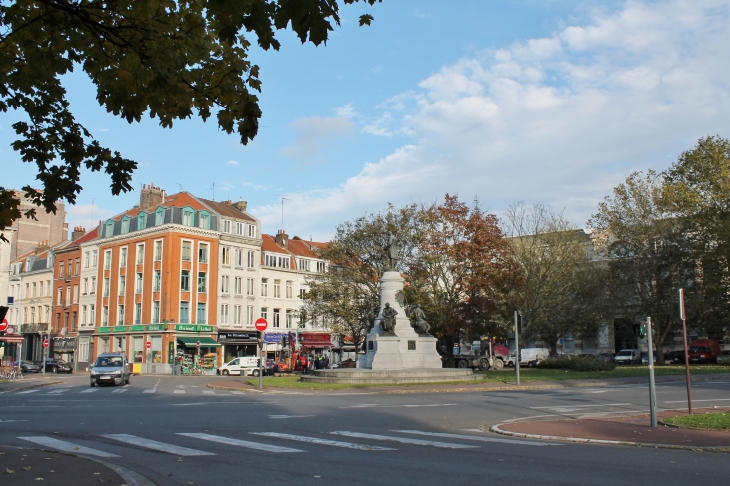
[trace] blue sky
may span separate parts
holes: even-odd
[[[181,187],[199,196],[220,199],[248,200],[250,212],[262,219],[265,232],[274,233],[281,224],[281,194],[287,194],[284,226],[290,234],[326,239],[340,221],[383,209],[387,203],[432,202],[448,192],[469,200],[478,197],[486,209],[499,213],[515,201],[542,202],[562,210],[576,225],[583,226],[598,202],[633,170],[664,169],[700,137],[711,133],[730,137],[730,62],[730,5],[721,1],[609,2],[573,1],[471,1],[387,0],[367,10],[376,18],[371,27],[357,27],[364,5],[343,7],[343,20],[326,46],[303,45],[289,32],[280,32],[280,52],[253,50],[250,57],[261,67],[263,116],[258,137],[246,147],[211,123],[193,119],[176,123],[172,129],[161,129],[154,118],[131,125],[107,113],[95,102],[93,87],[81,72],[68,76],[66,84],[75,116],[104,144],[140,162],[133,183],[136,189],[151,181],[172,193]],[[70,226],[86,225],[136,204],[139,191],[112,198],[104,175],[85,173],[76,207],[68,207]],[[13,114],[0,115],[0,151],[6,187],[19,187],[33,180],[33,166],[22,163],[11,147]]]

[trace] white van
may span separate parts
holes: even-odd
[[[258,376],[259,368],[259,358],[255,356],[247,356],[245,357],[238,357],[223,365],[217,369],[217,374],[226,376],[231,375]]]
[[[639,364],[641,361],[641,351],[637,349],[624,349],[619,351],[614,358],[614,362],[618,364],[623,364],[627,365],[634,364]]]
[[[550,351],[548,348],[526,348],[520,350],[520,365],[522,366],[526,365],[530,367],[534,367],[541,361],[549,357]],[[516,353],[516,351],[512,351],[509,358],[508,366],[515,366],[514,362]]]

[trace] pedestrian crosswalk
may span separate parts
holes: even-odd
[[[79,439],[65,440],[60,438],[44,436],[23,436],[18,438],[44,447],[48,449],[82,455],[110,458],[133,454],[128,448],[154,451],[179,457],[186,457],[222,455],[234,450],[229,448],[209,450],[206,444],[211,443],[244,448],[260,453],[303,453],[319,451],[318,446],[350,449],[357,451],[398,451],[399,449],[372,444],[371,442],[392,442],[408,446],[430,447],[461,450],[482,448],[472,442],[498,442],[517,446],[542,445],[562,445],[554,442],[527,441],[518,439],[498,438],[484,433],[478,434],[450,433],[415,430],[392,430],[387,435],[350,431],[337,431],[310,433],[305,435],[277,432],[249,432],[249,436],[256,436],[260,440],[248,440],[240,438],[196,432],[179,432],[170,435],[169,442],[161,440],[161,436],[154,439],[128,434],[102,434],[96,437],[87,437],[79,444]],[[428,436],[450,438],[452,442],[446,442],[413,438],[412,435]],[[349,437],[357,440],[351,441],[335,440],[320,435]],[[301,448],[288,447],[288,442],[298,442]],[[174,440],[177,435],[181,440]],[[196,440],[192,445],[190,439]]]
[[[176,388],[170,389],[147,388],[147,389],[130,386],[116,387],[92,387],[75,387],[51,388],[41,388],[14,392],[15,395],[25,395],[34,394],[56,396],[79,394],[93,394],[97,395],[112,394],[123,394],[127,393],[131,395],[167,394],[189,396],[220,396],[245,395],[246,393],[242,391],[216,390],[195,388],[183,389]]]

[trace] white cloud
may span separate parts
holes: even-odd
[[[281,149],[278,155],[297,158],[308,158],[313,157],[319,154],[323,142],[349,134],[354,126],[352,122],[346,118],[341,116],[323,118],[315,116],[316,117],[309,117],[301,118],[293,122],[292,125],[298,133],[297,139],[290,145]]]
[[[360,116],[356,111],[351,103],[347,103],[347,104],[336,108],[335,111],[338,117],[341,117],[349,120],[358,116]]]
[[[409,144],[365,168],[338,187],[294,195],[288,219],[303,230],[323,238],[332,234],[335,224],[366,212],[383,208],[387,202],[433,201],[449,191],[469,200],[476,195],[489,209],[498,211],[519,200],[541,201],[561,209],[579,225],[583,225],[600,200],[632,171],[649,168],[664,169],[684,150],[691,148],[699,137],[712,133],[730,137],[730,64],[726,60],[730,47],[730,6],[727,2],[678,0],[659,3],[628,2],[617,12],[594,11],[585,24],[568,26],[542,39],[526,39],[513,45],[454,63],[422,81],[417,88],[385,101],[362,132],[382,136],[397,134],[413,137]],[[264,221],[275,221],[277,206],[257,208]]]
[[[239,164],[239,162],[235,160],[230,160],[226,162],[227,165],[236,166],[240,165]]]
[[[78,205],[71,205],[67,204],[66,207],[68,227],[71,231],[76,227],[82,227],[89,231],[98,226],[99,222],[117,214],[114,210],[103,208],[96,204]]]

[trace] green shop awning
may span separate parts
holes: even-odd
[[[216,341],[209,337],[178,337],[177,340],[182,343],[183,343],[185,347],[192,348],[196,347],[197,342],[200,342],[201,347],[220,347],[221,345]]]

